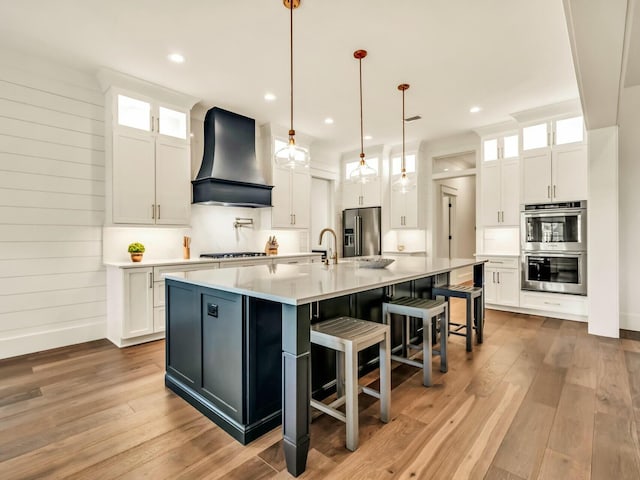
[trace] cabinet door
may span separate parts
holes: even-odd
[[[504,269],[497,270],[498,279],[498,297],[495,303],[507,306],[519,306],[519,294],[520,290],[519,285],[519,277],[518,270]]]
[[[114,134],[113,143],[113,192],[112,196],[113,222],[118,223],[151,224],[155,223],[155,143],[153,137],[119,132]]]
[[[156,143],[156,186],[155,190],[156,206],[156,224],[183,225],[189,224],[189,217],[191,200],[190,165],[189,147],[185,145],[178,145],[158,139]]]
[[[164,306],[162,307],[158,307],[154,308],[154,332],[161,332],[165,331],[166,327],[166,310]]]
[[[362,184],[345,181],[342,185],[342,203],[343,209],[353,208],[357,208],[361,206],[362,190]]]
[[[362,200],[361,202],[363,207],[380,206],[381,204],[381,191],[380,193],[381,183],[378,176],[378,179],[364,184],[362,184]]]
[[[243,419],[242,402],[243,383],[245,374],[243,359],[243,319],[242,296],[225,292],[218,292],[210,294],[202,294],[201,320],[202,324],[202,393],[225,413],[240,423]]]
[[[123,339],[154,333],[153,302],[153,271],[151,267],[146,268],[139,268],[127,269],[124,273],[124,287],[125,291],[124,308],[124,317],[122,337]]]
[[[272,190],[272,228],[290,228],[293,224],[293,219],[291,207],[291,172],[289,169],[273,168],[273,181],[274,187]]]
[[[574,146],[569,146],[556,147],[553,149],[552,168],[552,177],[553,181],[552,186],[552,193],[555,201],[575,201],[587,199],[587,147],[583,145]]]
[[[484,290],[485,302],[491,304],[496,304],[498,299],[497,290],[497,278],[496,269],[485,268],[485,279]]]
[[[522,175],[522,195],[523,203],[543,203],[551,201],[551,153],[550,149],[542,149],[523,154]]]
[[[397,229],[404,228],[404,217],[406,209],[406,197],[407,193],[404,194],[400,192],[391,189],[390,208],[391,216],[390,221],[390,225],[392,229]]]
[[[502,161],[500,186],[501,196],[501,224],[504,225],[518,226],[520,223],[519,219],[520,189],[519,161],[517,160],[508,160]]]
[[[481,200],[481,220],[483,225],[487,226],[500,225],[500,220],[499,214],[501,207],[501,199],[500,201],[501,188],[500,165],[498,161],[483,165],[482,169]]]
[[[291,202],[294,226],[296,228],[305,229],[309,228],[310,222],[311,192],[311,178],[309,173],[293,171],[292,175]]]

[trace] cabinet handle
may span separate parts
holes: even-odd
[[[295,226],[296,222],[296,214],[293,214],[293,223]]]
[[[551,144],[551,132],[548,132],[547,135],[547,146],[550,146]]]
[[[499,273],[501,272],[496,272],[497,278],[497,283],[500,284],[500,280]]]
[[[553,185],[553,197],[556,198],[556,185]]]
[[[556,141],[556,133],[554,130],[552,133],[552,145],[555,145]]]
[[[150,289],[153,288],[153,272],[149,272],[149,287]]]
[[[492,282],[495,283],[496,283],[496,279],[495,274],[497,272],[492,272]]]
[[[497,221],[499,224],[500,220],[500,211],[497,211]]]
[[[502,223],[504,223],[504,211],[501,211],[501,215]]]
[[[547,190],[548,190],[548,194],[547,195],[550,200],[551,198],[551,187],[549,184]]]
[[[161,217],[160,203],[159,205],[158,203],[157,208],[157,219],[159,220]]]
[[[155,132],[154,131],[155,120],[153,114],[151,117],[151,132]]]
[[[155,204],[152,204],[152,219],[155,219]]]

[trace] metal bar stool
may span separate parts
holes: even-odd
[[[432,385],[432,355],[440,355],[440,372],[448,372],[447,351],[448,323],[449,318],[447,301],[442,300],[426,299],[407,297],[399,297],[383,304],[383,323],[390,324],[390,314],[404,315],[402,348],[403,356],[391,355],[392,360],[418,367],[423,369],[423,384],[428,387]],[[423,325],[423,339],[422,346],[410,344],[410,317],[422,319]],[[437,330],[437,326],[433,326],[432,319],[441,316],[440,325],[440,349],[434,350],[432,346],[432,340]],[[413,355],[408,354],[410,349],[423,350],[423,363],[412,359],[418,352]]]
[[[382,421],[386,423],[390,420],[390,400],[391,392],[390,369],[390,329],[388,325],[347,317],[339,317],[311,325],[311,343],[319,345],[336,350],[338,356],[337,367],[337,389],[339,398],[328,405],[312,399],[311,406],[346,423],[346,448],[352,451],[356,450],[358,443],[358,394],[362,392],[378,398],[380,402],[380,416]],[[358,385],[358,352],[375,344],[379,344],[380,384],[380,391],[366,387]],[[345,404],[345,413],[340,412],[337,407]]]
[[[432,294],[434,297],[441,296],[445,297],[448,304],[451,297],[466,299],[466,323],[462,324],[449,321],[449,334],[453,334],[466,337],[466,352],[472,352],[472,342],[473,330],[476,329],[476,339],[479,344],[483,343],[483,329],[484,319],[483,296],[483,288],[479,287],[460,285],[448,285],[450,286],[433,287]],[[464,330],[463,334],[460,330]]]

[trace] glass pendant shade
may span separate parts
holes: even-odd
[[[295,138],[290,137],[288,144],[284,147],[275,152],[275,161],[277,166],[291,168],[301,168],[308,167],[310,162],[310,156],[308,150],[295,144]]]
[[[402,93],[402,146],[401,169],[401,174],[399,178],[392,183],[392,190],[405,194],[416,187],[413,177],[409,177],[406,172],[405,138],[405,91],[410,88],[409,84],[401,84],[397,87]]]
[[[392,189],[397,192],[403,193],[407,193],[412,190],[416,188],[416,185],[413,178],[408,175],[403,171],[399,178],[395,180],[392,184]]]
[[[377,177],[377,171],[366,163],[363,157],[359,164],[350,174],[349,180],[355,183],[367,183],[376,179]]]

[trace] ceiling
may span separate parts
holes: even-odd
[[[354,50],[364,48],[370,53],[363,61],[364,131],[373,137],[364,145],[397,144],[401,142],[401,95],[396,86],[404,81],[412,86],[406,93],[406,116],[421,115],[423,119],[407,124],[407,141],[430,140],[465,132],[481,126],[509,120],[510,113],[578,97],[578,92],[562,3],[557,0],[456,0],[304,0],[294,14],[295,62],[295,128],[327,146],[344,151],[359,148],[358,62],[353,57]],[[281,0],[191,0],[183,2],[172,0],[0,0],[0,44],[55,59],[90,72],[104,66],[198,97],[206,107],[215,105],[255,118],[259,123],[272,122],[287,127],[289,122],[289,16]],[[166,56],[174,51],[187,58],[180,66],[169,62]],[[267,91],[275,94],[278,100],[268,103],[262,98]],[[483,108],[478,114],[468,113],[474,104]],[[326,116],[334,119],[334,125],[324,124]]]

